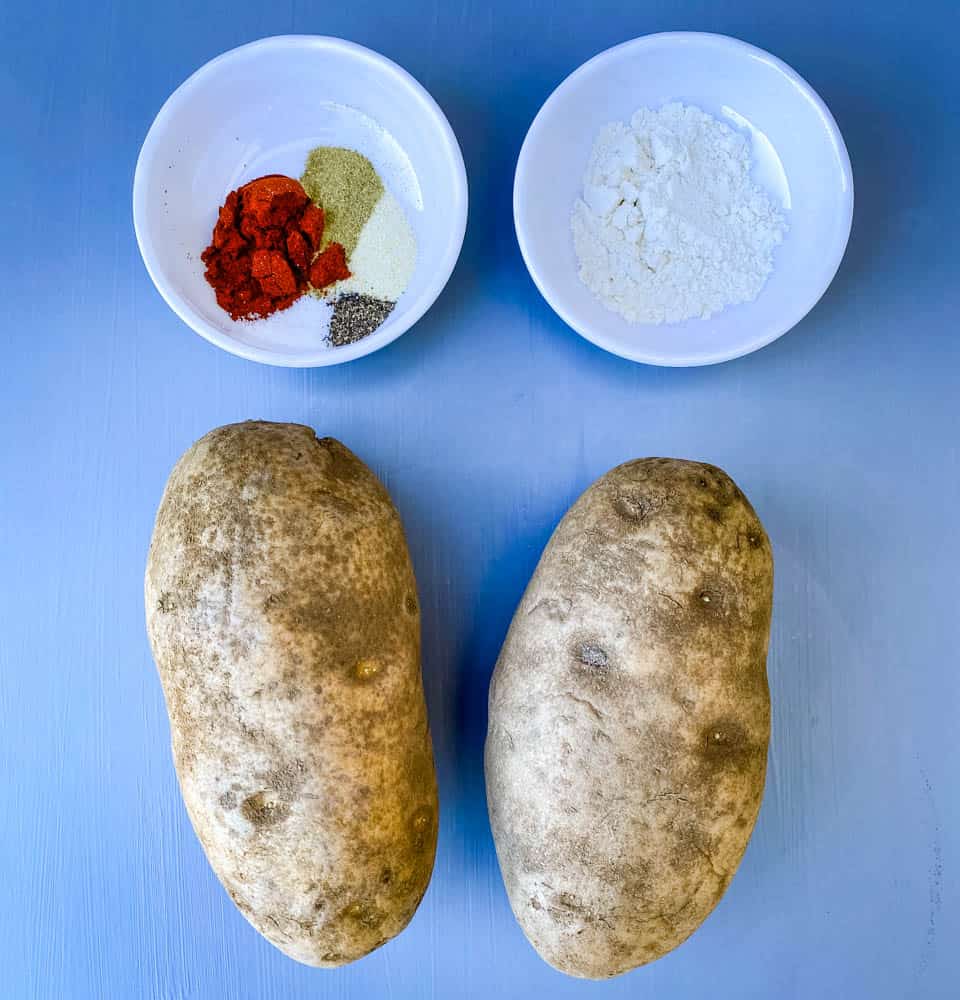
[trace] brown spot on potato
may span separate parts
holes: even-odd
[[[416,615],[418,611],[418,602],[416,598],[413,594],[408,594],[405,599],[404,606],[405,611],[410,615]]]
[[[220,796],[218,800],[220,806],[225,810],[232,810],[236,808],[237,804],[237,799],[235,794],[231,791],[227,791]]]
[[[278,801],[264,790],[246,798],[241,805],[241,812],[245,819],[258,828],[267,828],[282,822],[289,817],[290,809],[285,803]]]
[[[306,780],[306,768],[303,760],[297,759],[290,762],[283,763],[268,772],[259,773],[255,776],[271,790],[279,794],[284,800],[289,801],[294,799]]]
[[[655,513],[663,503],[646,495],[621,493],[615,497],[613,506],[617,514],[624,520],[638,523],[642,523]]]
[[[379,660],[372,658],[363,658],[355,664],[353,672],[357,680],[361,682],[368,682],[374,679],[381,671],[381,664]]]
[[[434,811],[427,806],[423,806],[416,811],[411,821],[414,847],[417,851],[423,850],[432,841],[431,830],[434,820]]]
[[[742,724],[734,718],[725,717],[713,721],[701,729],[697,751],[702,762],[711,770],[730,768],[739,771],[746,769],[759,754],[760,748],[753,744]]]
[[[176,610],[177,606],[176,602],[171,594],[167,592],[162,594],[157,603],[157,610],[162,613],[165,614],[171,613]]]
[[[691,604],[691,608],[699,618],[720,619],[726,618],[735,610],[731,594],[728,588],[715,577],[701,582],[700,586],[693,591]]]
[[[354,901],[347,905],[341,912],[341,917],[349,921],[358,923],[366,928],[375,928],[381,924],[384,918],[384,914],[376,908],[364,902]]]
[[[263,607],[265,612],[269,612],[281,606],[283,602],[282,597],[278,594],[273,593],[268,595],[264,602]]]
[[[577,645],[575,654],[578,661],[582,664],[589,667],[597,669],[603,669],[608,666],[609,660],[607,653],[597,644],[593,642],[582,642]]]

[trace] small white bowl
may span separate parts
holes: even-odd
[[[461,150],[446,117],[426,90],[402,68],[371,50],[340,39],[316,36],[276,36],[242,46],[213,59],[184,82],[164,104],[147,134],[136,167],[133,194],[134,226],[145,265],[158,291],[182,320],[212,343],[243,358],[275,365],[307,367],[342,363],[376,351],[399,337],[427,311],[448,281],[461,251],[467,216],[467,182]],[[300,177],[308,152],[317,145],[343,145],[366,154],[403,207],[416,235],[418,256],[410,284],[381,328],[354,344],[333,348],[324,342],[320,324],[324,304],[310,297],[262,321],[234,321],[217,305],[199,256],[209,243],[218,210],[229,191],[258,176],[274,173]]]
[[[726,36],[698,33],[665,33],[642,37],[607,50],[578,68],[548,98],[530,127],[519,156],[514,187],[514,217],[519,244],[529,272],[544,298],[567,324],[597,346],[628,359],[656,365],[686,366],[711,364],[742,356],[766,345],[796,325],[823,295],[838,269],[849,237],[853,207],[853,182],[848,154],[836,123],[822,100],[795,71],[767,52]],[[580,281],[569,222],[596,135],[608,121],[627,121],[639,107],[658,108],[674,100],[698,107],[742,132],[751,133],[755,180],[784,205],[788,232],[774,254],[774,270],[756,301],[727,308],[710,318],[660,325],[631,324],[602,305]]]

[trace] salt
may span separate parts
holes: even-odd
[[[354,293],[388,301],[396,301],[405,290],[414,270],[417,254],[416,238],[402,206],[391,192],[385,190],[360,233],[356,248],[350,256],[349,264],[352,277],[336,285],[337,295]]]

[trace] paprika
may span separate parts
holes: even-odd
[[[282,175],[269,175],[252,181],[229,193],[219,212],[211,243],[200,257],[206,266],[205,278],[214,289],[218,304],[235,319],[263,318],[290,306],[306,291],[315,271],[317,279],[328,284],[344,275],[349,276],[343,246],[331,244],[318,256],[324,229],[324,211],[311,202],[299,181]],[[314,266],[325,258],[327,263]]]
[[[311,285],[315,288],[320,289],[337,281],[351,277],[351,273],[347,266],[345,250],[340,243],[332,243],[315,258],[310,269],[309,276]]]

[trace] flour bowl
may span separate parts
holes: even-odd
[[[779,59],[746,43],[724,36],[695,33],[666,33],[639,38],[603,52],[580,67],[551,94],[532,123],[519,155],[514,186],[514,217],[519,244],[530,275],[548,303],[567,324],[597,346],[628,359],[649,364],[683,366],[710,364],[741,356],[763,347],[796,325],[818,301],[832,281],[845,251],[852,221],[853,186],[850,162],[840,132],[828,109],[811,87]],[[773,272],[755,300],[726,308],[710,317],[657,325],[631,323],[600,303],[579,279],[570,223],[594,140],[605,123],[628,120],[639,107],[659,108],[674,101],[698,107],[749,139],[753,161],[752,177],[782,210],[788,227],[782,244],[775,250]]]
[[[403,69],[371,50],[336,38],[279,35],[233,49],[206,64],[177,89],[160,110],[144,142],[136,168],[133,196],[134,225],[145,265],[159,292],[181,319],[210,342],[240,357],[270,364],[301,367],[337,364],[371,353],[396,339],[423,315],[442,291],[458,259],[467,220],[467,185],[462,153],[448,121],[426,90]],[[258,321],[233,320],[218,306],[199,257],[210,241],[218,209],[228,192],[249,180],[269,173],[300,177],[308,152],[319,145],[352,147],[369,158],[411,223],[417,242],[417,257],[410,283],[384,324],[365,338],[341,347],[331,347],[325,340],[315,311],[324,305],[308,295],[287,310]]]

